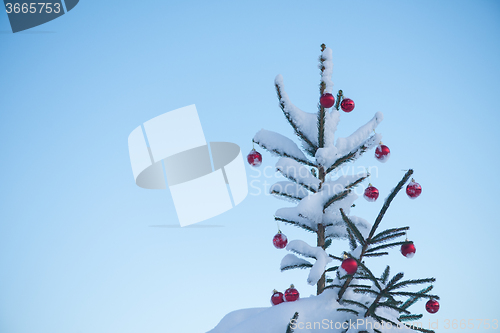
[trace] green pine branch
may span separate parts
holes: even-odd
[[[356,150],[345,155],[336,160],[334,164],[328,168],[327,168],[326,172],[327,174],[333,171],[341,166],[346,163],[350,162],[354,160],[359,156],[366,152],[368,148],[366,144],[364,144],[357,148]],[[365,143],[372,138],[370,136],[365,142]]]
[[[303,263],[301,264],[288,265],[281,268],[281,270],[282,272],[287,270],[296,269],[303,269],[310,268],[314,265],[309,263],[308,264],[304,263]]]
[[[378,257],[390,254],[387,252],[378,252],[376,253],[369,253],[365,254],[365,257]]]
[[[298,316],[299,316],[298,312],[295,312],[294,316],[291,319],[287,327],[286,333],[293,333],[294,331],[294,329],[292,329],[293,324],[297,323]]]
[[[345,190],[337,194],[332,196],[326,203],[323,208],[325,210],[332,204],[337,201],[344,199],[350,193],[352,189],[366,179],[369,175],[365,175],[367,176],[362,177],[351,183],[346,186],[345,185]]]
[[[414,285],[426,283],[431,283],[435,282],[435,278],[427,278],[423,279],[409,280],[398,283],[387,289],[389,290],[393,290],[397,289],[411,285]]]
[[[368,253],[374,252],[385,248],[390,248],[396,246],[405,244],[407,242],[394,242],[396,243],[391,243],[382,245],[372,248],[369,249],[365,252]]]
[[[316,230],[312,229],[311,227],[303,223],[296,221],[275,216],[275,220],[278,221],[279,221],[299,227],[309,232],[316,233]]]
[[[252,140],[255,143],[264,149],[272,153],[282,157],[285,157],[293,159],[300,163],[313,167],[317,166],[312,162],[306,159],[304,159],[294,156],[292,156],[282,151],[280,151],[276,149],[271,149],[267,147],[264,143],[258,141]]]
[[[325,242],[324,246],[323,244],[323,249],[326,250],[332,243],[332,239],[330,238],[328,238]]]
[[[335,104],[335,108],[338,112],[339,110],[339,109],[341,102],[344,97],[343,95],[343,91],[341,90],[339,90],[337,95],[337,99]]]
[[[376,295],[376,297],[379,293],[371,289],[357,288],[353,289],[354,292],[360,294],[367,294]]]
[[[347,216],[342,208],[340,208],[340,212],[343,219],[347,226],[349,231],[354,235],[359,243],[364,246],[366,245],[366,241],[359,230],[355,225]]]
[[[350,287],[355,288],[365,288],[370,289],[371,287],[370,285],[356,284],[351,284]]]
[[[345,312],[352,313],[356,315],[359,315],[359,312],[356,311],[348,308],[338,308],[337,311],[341,312]]]
[[[379,233],[372,238],[372,241],[376,241],[379,238],[386,235],[394,233],[402,232],[406,231],[410,229],[410,227],[406,226],[407,227],[403,227],[387,229]]]
[[[341,288],[343,286],[332,284],[327,286],[324,288],[324,290],[329,289],[337,288]]]
[[[282,198],[294,200],[299,201],[303,199],[303,198],[292,195],[288,193],[284,193],[276,190],[272,190],[270,193],[278,197],[282,197]]]
[[[421,293],[397,291],[390,291],[389,294],[393,296],[408,296],[420,298],[436,299],[436,300],[440,299],[438,295],[432,295]]]
[[[359,260],[356,259],[356,260],[358,264],[358,270],[360,266],[361,267],[363,271],[380,291],[382,288],[378,280],[373,274],[364,264],[364,263]]]
[[[384,271],[380,279],[383,284],[385,285],[387,282],[388,276],[389,278],[390,270],[390,266],[388,265]]]
[[[409,169],[404,176],[387,198],[382,208],[373,225],[369,235],[368,239],[372,239],[376,230],[378,227],[386,212],[390,205],[390,204],[397,194],[402,188],[404,185],[409,179],[413,173],[413,169]]]
[[[401,308],[406,309],[410,307],[412,305],[417,302],[419,298],[417,297],[410,297],[401,307]],[[417,292],[419,294],[425,294],[427,293],[433,289],[433,286],[431,285]]]
[[[303,187],[311,192],[315,193],[318,191],[305,183],[300,181],[300,180],[295,178],[289,174],[288,174],[283,170],[278,170],[283,176],[284,177]]]
[[[403,309],[402,309],[396,305],[390,304],[392,303],[384,302],[379,302],[377,306],[377,308],[380,307],[384,307],[392,309],[397,311],[400,313],[410,314],[411,312],[407,310]]]
[[[347,197],[347,196],[351,191],[351,189],[345,189],[344,191],[337,194],[331,197],[324,206],[324,210],[329,207],[329,206],[335,202],[343,199]]]
[[[414,321],[422,318],[424,316],[421,314],[401,314],[398,319],[402,322],[407,321]]]
[[[393,277],[386,286],[385,290],[391,290],[390,288],[394,285],[395,285],[396,282],[400,280],[404,277],[404,274],[401,272],[397,274],[393,276]]]
[[[330,257],[336,260],[343,261],[343,259],[339,257],[329,254],[329,258]]]
[[[345,299],[343,299],[341,303],[342,305],[346,303],[347,304],[354,305],[363,308],[364,310],[368,310],[368,307],[366,305],[356,301]]]
[[[354,236],[350,230],[351,229],[347,228],[347,231],[349,242],[350,247],[351,251],[355,250],[357,248],[357,244],[356,240]]]
[[[404,236],[407,234],[404,232],[397,232],[399,233],[394,233],[381,237],[376,240],[370,240],[370,244],[375,244],[384,242],[398,237]]]
[[[349,257],[355,259],[358,265],[358,272],[360,267],[361,267],[362,271],[367,275],[366,277],[370,280],[376,285],[379,290],[382,290],[378,280],[374,277],[373,273],[359,260],[355,258],[348,254],[347,254]],[[354,277],[353,275],[346,275],[343,277],[347,277],[346,280],[339,291],[337,301],[339,301],[340,302],[345,292],[349,286],[352,281]]]

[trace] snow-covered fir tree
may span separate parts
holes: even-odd
[[[411,246],[411,242],[404,240],[408,226],[383,230],[379,230],[383,217],[396,195],[410,180],[413,170],[408,170],[386,199],[373,224],[349,213],[357,196],[352,190],[370,176],[365,172],[354,175],[344,175],[334,179],[330,176],[347,164],[354,161],[381,142],[381,135],[374,130],[384,117],[379,111],[366,123],[346,138],[335,138],[342,100],[346,101],[340,89],[334,104],[332,76],[332,50],[321,45],[320,67],[321,73],[320,100],[317,113],[307,113],[294,106],[285,91],[282,75],[278,75],[274,81],[281,109],[302,144],[302,149],[292,140],[280,134],[263,129],[256,134],[252,141],[280,158],[275,167],[287,180],[278,182],[271,187],[270,192],[279,197],[297,202],[296,206],[277,209],[275,219],[316,234],[317,242],[313,246],[301,240],[291,240],[285,248],[290,252],[281,260],[281,270],[298,269],[308,269],[307,282],[312,285],[316,285],[317,295],[269,307],[239,310],[226,315],[210,333],[248,333],[323,332],[395,332],[434,332],[416,324],[423,314],[413,314],[409,308],[421,298],[437,300],[438,296],[429,294],[434,278],[413,279],[405,280],[402,272],[391,276],[389,266],[377,275],[368,268],[368,258],[388,255],[388,248]],[[329,245],[337,239],[348,239],[350,246],[340,257],[328,252]],[[331,103],[323,102],[323,98],[329,98]],[[389,157],[382,153],[381,159]]]

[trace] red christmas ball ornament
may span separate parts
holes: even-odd
[[[344,259],[341,265],[341,266],[349,275],[353,275],[356,273],[358,266],[358,265],[355,259],[351,258],[347,258],[345,259]]]
[[[326,108],[330,108],[334,105],[335,101],[335,100],[334,96],[330,93],[324,93],[320,98],[320,103],[322,107]]]
[[[348,113],[354,110],[355,105],[354,101],[348,98],[346,98],[342,100],[341,104],[341,108],[344,112]]]
[[[387,146],[382,144],[382,142],[380,142],[380,143],[375,150],[375,156],[380,162],[385,163],[389,159],[390,155],[390,150]]]
[[[254,149],[252,149],[250,153],[247,156],[247,160],[250,165],[256,167],[260,166],[262,162],[262,155]]]
[[[273,294],[271,298],[271,304],[273,305],[277,305],[284,302],[284,294],[281,292],[276,291],[278,290],[273,290]]]
[[[438,312],[440,306],[438,301],[433,299],[432,299],[427,302],[425,307],[427,311],[428,312],[432,314]]]
[[[414,199],[421,195],[422,189],[420,184],[415,182],[416,181],[412,178],[411,182],[407,185],[406,190],[406,192],[409,198]]]
[[[278,249],[282,249],[286,247],[287,243],[287,237],[280,231],[274,236],[273,241],[273,245]]]
[[[403,244],[400,251],[401,251],[402,255],[408,258],[412,258],[414,255],[416,251],[416,249],[413,243],[414,242],[408,242],[407,240],[407,243]]]
[[[376,201],[379,196],[379,190],[371,184],[369,184],[369,186],[365,189],[364,194],[364,198],[368,201],[372,202]]]
[[[299,299],[299,292],[295,288],[293,284],[285,291],[284,296],[286,302],[290,302],[295,301]]]

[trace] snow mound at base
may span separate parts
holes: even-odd
[[[386,333],[415,333],[415,331],[401,323],[395,326],[384,324],[381,328],[373,317],[364,317],[363,312],[358,316],[354,314],[338,311],[337,308],[343,308],[336,300],[338,295],[336,291],[329,289],[324,291],[321,295],[302,298],[294,302],[286,302],[270,307],[244,309],[231,312],[224,317],[216,327],[207,333],[285,333],[290,322],[294,333],[345,332],[362,332],[375,333],[374,328]],[[389,308],[388,310],[377,311],[378,314],[397,322],[398,312]],[[291,322],[296,311],[299,315],[297,321]],[[350,294],[349,289],[345,294]]]
[[[297,332],[324,332],[326,328],[305,329],[306,322],[321,322],[326,319],[329,324],[332,319],[334,323],[337,317],[340,320],[345,319],[345,313],[340,313],[336,311],[339,306],[335,299],[336,293],[331,290],[325,290],[321,295],[302,298],[294,302],[285,302],[275,306],[260,308],[253,308],[234,311],[226,315],[214,329],[207,333],[284,333],[286,330],[295,312],[300,313],[296,324],[303,323],[304,329],[294,329]]]

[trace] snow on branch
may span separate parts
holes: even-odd
[[[338,154],[341,156],[346,154],[357,148],[371,135],[373,131],[383,119],[383,115],[381,112],[377,112],[373,118],[369,122],[362,126],[347,138],[338,138],[336,144],[338,150]]]
[[[327,168],[326,174],[336,169],[345,163],[354,161],[360,157],[363,153],[372,148],[376,146],[381,141],[382,135],[377,133],[368,138],[360,147],[353,151],[343,156],[337,158],[337,157],[332,158],[331,156],[327,155],[328,154],[327,150],[320,152],[319,148],[317,153],[316,158],[319,163]],[[322,159],[321,159],[323,155],[326,156]],[[320,153],[320,157],[318,157],[318,153]]]
[[[333,192],[338,193],[335,189],[344,188],[350,188],[355,186],[368,177],[368,172],[361,172],[355,175],[344,175],[340,177],[334,181],[328,181],[324,183],[322,187],[322,191],[329,192],[329,193]]]
[[[325,182],[319,192],[310,195],[301,200],[295,208],[298,215],[308,219],[317,224],[323,222],[323,213],[327,210],[332,211],[332,207],[338,211],[339,208],[345,207],[344,200],[349,208],[356,197],[354,193],[349,199],[346,198],[350,197],[351,188],[367,177],[367,174],[363,172],[355,176],[341,176],[338,180],[331,182]],[[336,206],[333,204],[341,202],[342,204]]]
[[[348,214],[353,202],[358,198],[356,194],[352,192],[350,188],[364,179],[367,175],[365,172],[360,174],[351,176],[343,176],[332,182],[325,182],[319,192],[310,194],[302,199],[296,207],[289,207],[278,209],[275,214],[275,219],[292,224],[296,225],[310,231],[317,231],[319,222],[331,229],[327,229],[328,237],[338,237],[343,238],[347,237],[345,230],[345,225],[340,215],[339,210],[341,208]],[[367,225],[369,224],[365,221],[361,219],[358,221],[354,219],[353,223]],[[345,195],[339,196],[338,195],[345,192]],[[325,207],[329,202],[329,207]],[[342,223],[338,224],[340,220]]]
[[[286,207],[277,210],[275,214],[275,220],[280,221],[300,227],[308,231],[313,232],[317,232],[317,225],[311,221],[303,217],[298,215],[296,207]]]
[[[300,268],[309,268],[313,266],[310,262],[304,259],[299,258],[293,254],[287,254],[282,260],[280,266],[280,270],[283,271],[291,269]]]
[[[284,157],[288,157],[307,165],[314,166],[314,164],[308,160],[304,154],[297,145],[290,139],[278,133],[262,129],[254,136],[253,141],[258,145],[274,154]]]
[[[318,139],[317,118],[317,114],[308,113],[303,111],[291,103],[290,99],[284,89],[283,77],[279,74],[275,79],[275,85],[281,108],[287,119],[293,128],[295,132],[303,142],[307,151],[311,152],[315,152],[318,147]]]
[[[331,238],[337,238],[346,239],[348,238],[348,234],[345,223],[342,218],[338,211],[335,213],[325,213],[325,216],[324,220],[326,225],[325,236]],[[365,239],[368,236],[371,225],[368,221],[359,217],[355,216],[349,216],[349,218],[356,226]]]
[[[313,285],[317,283],[323,274],[325,270],[327,264],[332,261],[328,254],[320,247],[312,247],[303,241],[299,240],[294,240],[288,243],[286,248],[287,250],[307,257],[316,259],[316,261],[313,265],[311,269],[307,280],[308,284]]]
[[[332,51],[331,49],[327,47],[322,53],[320,60],[321,68],[320,68],[322,73],[321,76],[321,82],[323,82],[325,86],[324,92],[327,93],[332,93],[333,89],[333,83],[331,79],[333,72],[333,60]]]
[[[276,183],[272,185],[270,189],[270,193],[280,198],[295,200],[300,200],[309,195],[309,192],[303,187],[293,182],[287,181],[282,181]]]
[[[320,180],[313,176],[310,170],[298,162],[290,158],[283,157],[279,159],[276,164],[276,169],[285,177],[303,186],[309,190],[313,192],[317,192],[320,184]]]
[[[378,144],[381,138],[380,134],[372,134],[373,131],[383,119],[383,113],[377,112],[373,118],[369,122],[362,126],[347,138],[338,138],[335,145],[333,145],[334,135],[339,119],[339,111],[333,111],[326,119],[325,124],[325,147],[317,149],[315,156],[317,164],[324,166],[327,170],[327,173],[338,167],[344,163],[353,161],[358,158],[362,153]]]
[[[335,132],[337,131],[337,126],[340,120],[340,112],[334,109],[330,113],[326,113],[325,118],[325,142],[324,147],[327,148],[331,147],[336,149],[333,151],[334,155],[337,153],[337,149],[334,145]]]

